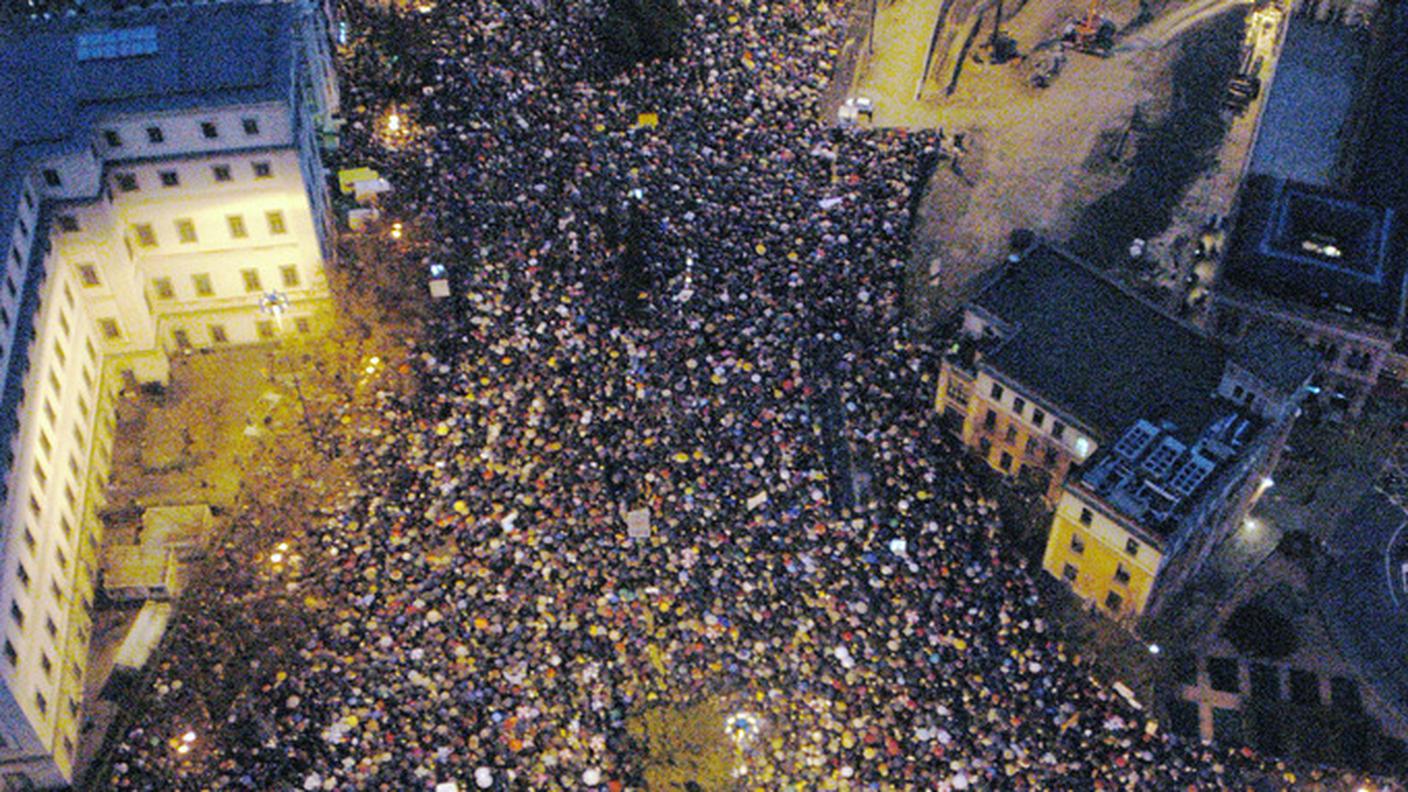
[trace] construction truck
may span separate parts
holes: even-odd
[[[1099,12],[1100,0],[1092,0],[1084,17],[1071,21],[1064,30],[1062,39],[1071,48],[1083,53],[1104,57],[1108,57],[1113,47],[1116,26],[1114,22],[1102,16]]]

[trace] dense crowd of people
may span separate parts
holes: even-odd
[[[380,425],[357,435],[359,481],[326,522],[286,530],[306,565],[295,589],[249,562],[254,548],[231,544],[172,630],[142,716],[120,737],[106,785],[116,789],[414,790],[454,780],[461,789],[638,789],[647,759],[626,724],[643,709],[709,700],[756,717],[756,735],[738,750],[739,784],[756,789],[1242,789],[1282,773],[1249,754],[1167,737],[1097,678],[1047,626],[1032,569],[1002,544],[996,507],[976,487],[974,470],[930,414],[936,352],[905,328],[900,302],[913,200],[932,166],[938,140],[928,134],[835,129],[815,119],[839,45],[845,5],[797,0],[687,0],[686,55],[608,78],[591,73],[597,7],[551,0],[443,0],[418,16],[417,90],[407,96],[385,89],[388,45],[376,42],[379,20],[351,2],[343,9],[352,34],[341,65],[350,119],[340,158],[377,166],[397,188],[382,210],[424,227],[455,276],[455,309],[409,359],[424,383],[415,402],[382,396]],[[415,138],[388,143],[378,119],[395,103]],[[219,637],[236,624],[267,636],[258,653]],[[624,512],[649,510],[649,538],[628,537]]]

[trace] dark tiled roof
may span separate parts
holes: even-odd
[[[1140,418],[1174,423],[1179,436],[1191,441],[1212,417],[1212,399],[1223,372],[1226,355],[1214,340],[1141,301],[1063,251],[1044,244],[1010,267],[974,301],[976,305],[1018,329],[985,359],[985,364],[1099,433],[1098,441],[1109,442]]]
[[[1255,174],[1246,181],[1241,193],[1239,214],[1225,258],[1222,275],[1230,286],[1322,310],[1350,312],[1353,316],[1386,327],[1396,327],[1402,309],[1405,271],[1405,228],[1392,210],[1359,203],[1329,190]],[[1339,257],[1319,255],[1301,243],[1330,240],[1338,251]]]
[[[1316,371],[1319,360],[1317,353],[1306,347],[1291,335],[1267,323],[1254,323],[1243,338],[1237,342],[1234,359],[1237,364],[1283,392],[1291,392],[1303,385]]]

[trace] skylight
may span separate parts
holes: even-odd
[[[81,61],[118,59],[155,54],[158,50],[156,31],[156,27],[148,27],[113,29],[99,32],[80,34],[77,38],[77,59]]]

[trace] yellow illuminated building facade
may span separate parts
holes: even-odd
[[[0,33],[0,61],[19,66],[0,81],[0,287],[0,465],[4,548],[0,564],[0,783],[56,789],[74,781],[103,536],[101,513],[116,437],[115,405],[122,392],[146,383],[166,383],[171,357],[203,348],[270,342],[283,333],[313,332],[329,301],[322,264],[331,246],[331,212],[320,147],[338,105],[324,5],[306,0],[261,3],[191,4],[22,21]]]
[[[1102,506],[1097,499],[1084,497],[1076,487],[1063,490],[1055,510],[1042,564],[1044,570],[1067,584],[1076,595],[1085,600],[1100,604],[1106,612],[1116,616],[1143,614],[1164,556],[1159,543],[1134,522]]]

